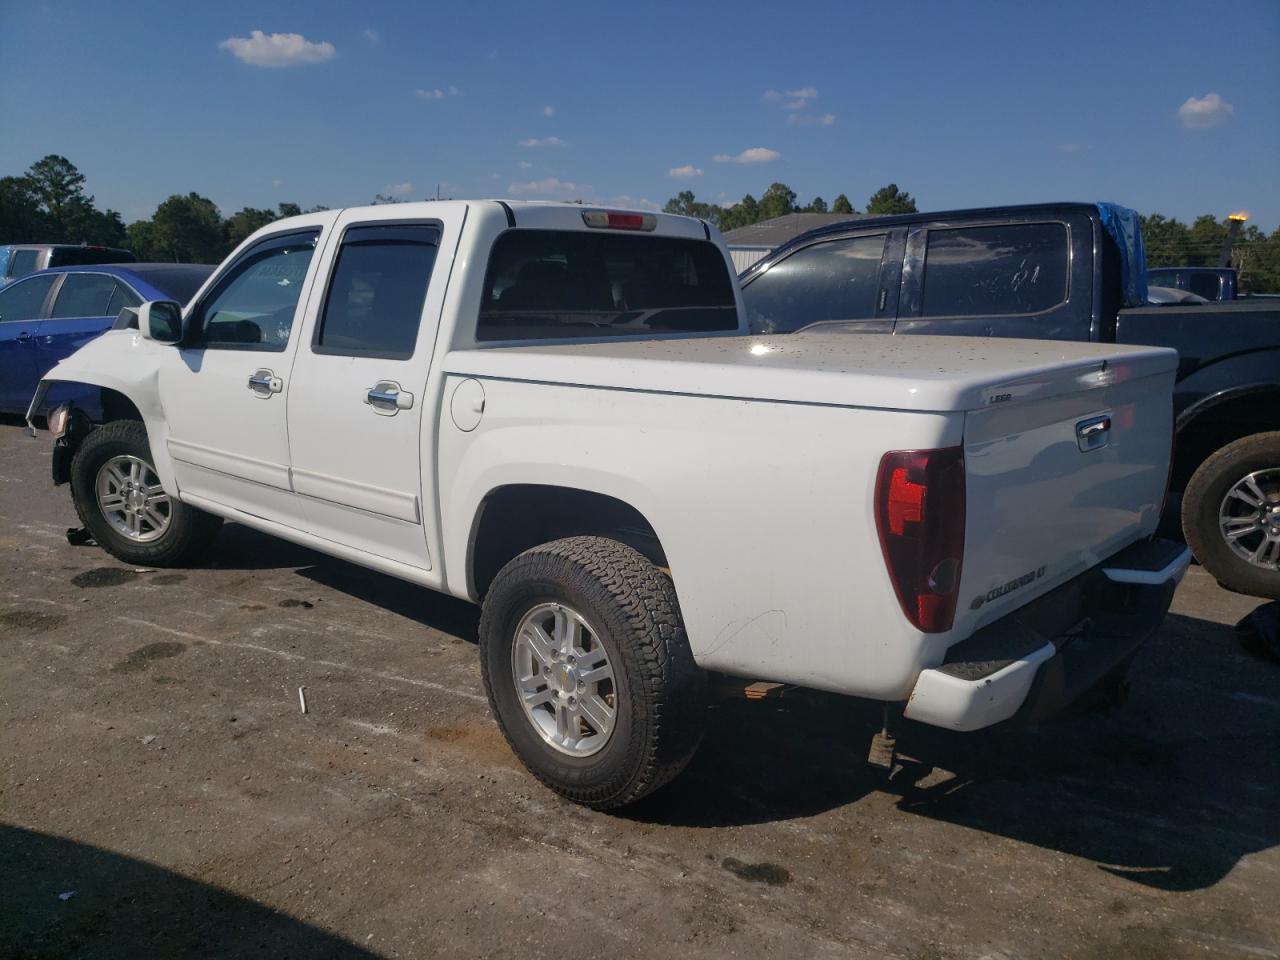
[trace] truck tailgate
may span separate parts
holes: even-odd
[[[1064,368],[1056,385],[1038,384],[1036,390],[995,391],[984,408],[966,413],[964,436],[966,475],[965,551],[954,627],[964,636],[1077,575],[1131,543],[1154,532],[1164,496],[1173,435],[1171,394],[1174,381],[1174,356],[1170,353],[1163,364],[1116,365],[1089,372]]]

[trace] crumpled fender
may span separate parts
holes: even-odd
[[[127,397],[141,414],[148,433],[154,468],[167,494],[177,497],[178,489],[167,447],[167,424],[160,401],[158,383],[160,363],[164,356],[158,351],[173,351],[173,346],[157,344],[144,338],[136,330],[111,330],[94,339],[57,364],[43,376],[28,411],[27,422],[34,436],[32,421],[52,386],[59,383],[80,384],[111,389]]]

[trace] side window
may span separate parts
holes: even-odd
[[[0,322],[13,322],[34,320],[41,317],[44,302],[56,278],[54,275],[45,275],[10,284],[0,290]]]
[[[26,276],[38,269],[38,261],[41,251],[25,249],[13,251],[10,261],[9,277],[15,279]]]
[[[424,225],[391,225],[348,228],[343,237],[315,337],[314,352],[323,353],[407,360],[414,352],[421,316],[440,237],[439,227]]]
[[[57,319],[106,316],[109,302],[114,292],[115,282],[112,278],[101,274],[67,274],[57,295],[51,314],[52,318]]]
[[[122,308],[135,308],[141,305],[142,299],[121,282],[115,281],[114,288],[106,313],[107,316],[117,316]]]
[[[303,285],[314,251],[318,231],[309,231],[265,240],[249,250],[232,266],[200,304],[191,345],[213,349],[232,349],[282,352],[287,345]]]
[[[878,309],[880,267],[887,236],[882,234],[822,242],[802,249],[771,266],[744,288],[743,294],[751,331],[755,333],[789,332],[822,321],[874,319]]]
[[[1220,280],[1218,274],[1210,273],[1193,272],[1189,276],[1187,287],[1192,292],[1211,301],[1216,301],[1220,294]]]
[[[1058,223],[1030,223],[947,229],[929,229],[924,269],[922,317],[1033,314],[1065,303],[1069,270],[1069,244],[1066,226]]]

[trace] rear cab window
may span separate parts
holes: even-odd
[[[1069,233],[1064,223],[1019,223],[955,228],[929,228],[924,266],[921,317],[1024,315],[1040,313],[1063,304],[1067,300],[1070,263]]]
[[[671,237],[578,231],[519,229],[502,233],[492,247],[485,277],[477,331],[478,341],[523,341],[731,331],[738,329],[738,314],[732,278],[721,250],[710,241]]]

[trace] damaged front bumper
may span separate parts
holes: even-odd
[[[1122,670],[1161,623],[1192,557],[1187,546],[1167,540],[1150,540],[1134,544],[1072,580],[950,648],[942,666],[922,671],[905,709],[905,717],[936,726],[969,732],[1012,719],[1033,723],[1044,721],[1066,709],[1103,681]]]

